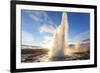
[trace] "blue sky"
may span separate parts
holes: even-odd
[[[37,46],[45,44],[43,45],[47,45],[51,40],[54,32],[60,24],[62,16],[62,12],[45,11],[41,11],[27,10],[21,10],[21,17],[22,33],[22,44],[31,45]],[[67,12],[69,26],[68,41],[73,42],[77,41],[75,40],[80,40],[89,38],[90,28],[90,14],[88,13],[83,13],[71,12]]]

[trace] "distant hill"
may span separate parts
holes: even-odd
[[[49,50],[45,48],[43,48],[39,46],[34,46],[26,45],[22,45],[21,48],[21,53],[24,54],[36,54],[37,52],[37,54],[41,53],[44,54],[48,52]]]
[[[43,47],[38,46],[26,45],[21,45],[21,49],[41,49]]]
[[[23,54],[39,54],[40,53],[45,54],[49,51],[46,49],[22,49],[21,52]]]

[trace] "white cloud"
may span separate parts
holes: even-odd
[[[32,14],[29,14],[29,15],[34,21],[38,21],[40,19],[38,17]]]
[[[39,30],[41,33],[44,32],[53,34],[55,31],[56,30],[53,26],[49,25],[44,25],[40,27]]]
[[[30,11],[26,11],[33,20],[37,22],[42,22],[47,20],[48,18],[48,16],[46,12],[42,11],[36,11],[28,10]]]
[[[47,12],[43,11],[37,11],[27,10],[26,12],[28,13],[30,18],[34,21],[41,24],[45,24],[54,25],[55,24],[49,16]]]
[[[45,36],[44,39],[41,44],[42,47],[51,49],[52,47],[53,42],[52,44],[52,38],[54,37],[50,36]]]
[[[47,43],[47,42],[51,41],[52,37],[50,36],[45,36],[44,39],[43,43]]]
[[[37,22],[38,23],[42,25],[39,29],[39,32],[42,32],[40,33],[45,32],[53,34],[55,31],[55,29],[53,25],[54,24],[52,20],[48,15],[47,12],[43,11],[36,11],[29,10],[25,11],[29,14],[30,18],[32,18],[32,20]],[[49,25],[46,25],[47,24]]]
[[[77,41],[81,42],[82,40],[90,38],[90,32],[88,31],[84,32],[82,32],[77,35],[73,38],[71,42],[76,42]]]
[[[22,31],[22,44],[27,45],[33,45],[34,43],[34,39],[33,35],[28,32],[24,31]]]
[[[90,34],[90,33],[86,31],[87,32],[83,32],[77,35],[76,35],[75,39],[80,39],[89,38]]]

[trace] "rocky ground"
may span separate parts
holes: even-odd
[[[54,61],[64,61],[77,60],[85,60],[90,59],[90,55],[89,51],[85,52],[76,52],[71,56],[66,55],[65,57],[58,57],[60,58],[56,57],[51,59],[48,57],[48,50],[44,49],[23,49],[21,53],[21,62],[28,63],[37,62],[41,62]]]

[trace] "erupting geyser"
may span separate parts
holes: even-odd
[[[53,37],[53,41],[52,52],[52,58],[50,59],[55,60],[60,60],[65,58],[65,52],[64,52],[68,46],[68,42],[67,44],[68,38],[67,40],[68,36],[68,24],[67,13],[62,13],[62,18],[61,23],[58,27]]]

